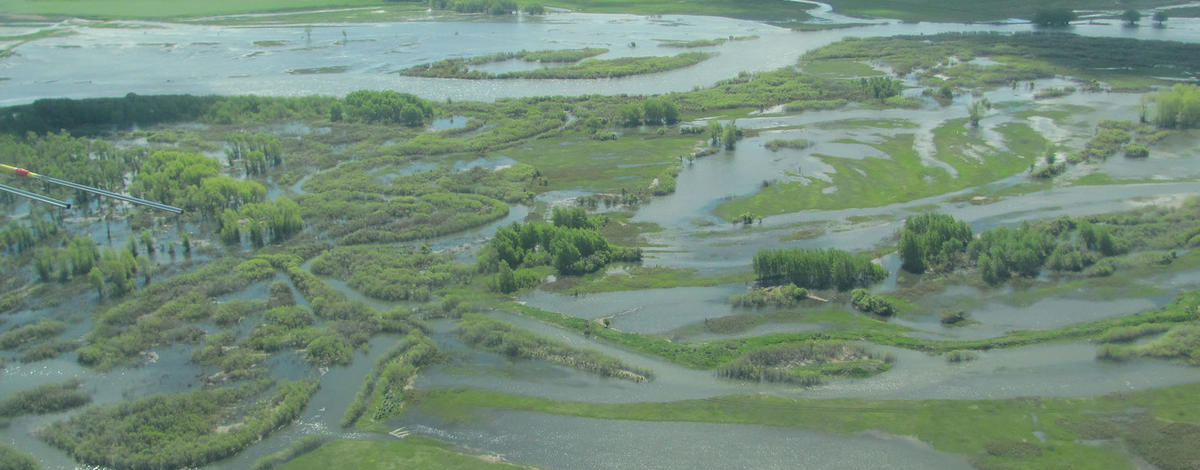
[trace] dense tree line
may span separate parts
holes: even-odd
[[[765,285],[775,285],[790,283],[808,289],[829,289],[848,290],[856,287],[865,286],[887,277],[887,271],[881,266],[872,262],[868,255],[853,255],[845,251],[834,249],[815,249],[793,248],[794,249],[761,250],[753,257],[753,267],[759,283]]]
[[[386,90],[382,91],[360,90],[347,95],[344,100],[346,115],[355,120],[368,123],[399,124],[412,127],[422,126],[433,114],[433,109],[430,103],[413,95]]]
[[[914,264],[917,268],[913,272],[925,272],[928,268],[944,271],[973,266],[978,269],[983,280],[990,284],[999,284],[1014,276],[1035,277],[1045,268],[1060,271],[1078,272],[1083,271],[1104,258],[1122,254],[1130,249],[1128,236],[1115,234],[1114,229],[1129,230],[1118,225],[1094,223],[1086,219],[1074,219],[1067,217],[1033,223],[1027,222],[1018,227],[999,227],[982,233],[972,240],[969,227],[963,222],[941,214],[924,214],[910,217],[900,234],[899,251],[905,270]],[[970,240],[964,247],[962,240]],[[1165,230],[1147,228],[1158,232]],[[1106,270],[1111,272],[1111,265]]]
[[[943,270],[952,269],[959,264],[957,257],[964,253],[967,246],[974,239],[972,230],[965,222],[959,221],[948,215],[935,213],[927,213],[907,217],[904,225],[900,232],[898,249],[903,268],[909,272],[922,273],[928,270]]]
[[[1077,17],[1074,11],[1070,8],[1062,7],[1064,8],[1046,8],[1036,10],[1031,21],[1035,24],[1041,26],[1066,26]]]
[[[512,0],[433,0],[430,4],[432,8],[447,10],[452,10],[461,13],[485,13],[491,15],[508,15],[519,10],[516,2]]]
[[[237,418],[230,404],[246,401],[263,392],[266,387],[260,382],[239,387],[205,390],[175,395],[157,395],[130,402],[90,408],[72,418],[54,423],[38,432],[41,438],[54,446],[65,450],[80,462],[123,470],[159,470],[201,466],[233,455],[299,416],[318,385],[316,380],[280,383],[275,394],[249,407],[235,425],[223,432],[218,432],[218,427]]]
[[[679,121],[679,111],[677,106],[669,100],[661,98],[650,98],[638,103],[629,103],[621,108],[621,119],[625,126],[631,127],[643,124],[650,125],[673,125]]]

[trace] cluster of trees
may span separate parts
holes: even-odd
[[[389,91],[360,90],[348,94],[343,101],[345,108],[345,115],[353,120],[370,123],[389,124],[400,124],[411,127],[423,126],[433,115],[433,109],[430,103],[411,94]]]
[[[224,209],[236,209],[244,204],[264,201],[267,190],[260,184],[253,181],[240,181],[220,174],[220,166],[218,162],[201,154],[169,151],[160,151],[153,154],[144,162],[129,188],[130,192],[136,196],[177,206],[209,216],[214,216]]]
[[[550,339],[479,314],[466,314],[459,323],[459,336],[467,345],[502,354],[511,359],[538,359],[545,360],[606,377],[612,377],[639,382],[644,382],[652,379],[653,375],[651,371],[631,366],[617,359],[596,351],[575,348],[556,340]]]
[[[218,220],[220,238],[227,243],[240,243],[243,235],[247,237],[254,247],[261,247],[268,243],[280,243],[303,230],[304,222],[300,205],[288,198],[283,197],[267,202],[246,204],[238,209],[225,209]]]
[[[430,4],[432,8],[447,10],[452,10],[461,13],[485,13],[491,15],[508,15],[519,10],[517,3],[512,0],[432,0]]]
[[[731,121],[727,124],[723,125],[717,120],[710,120],[706,128],[707,134],[709,138],[710,145],[714,147],[722,146],[727,150],[733,150],[736,146],[736,142],[743,138],[743,131],[737,127],[735,121]]]
[[[541,222],[530,222],[525,224],[517,223],[499,229],[478,257],[478,267],[481,272],[497,274],[495,283],[500,292],[511,292],[519,288],[513,269],[551,265],[561,274],[575,275],[593,272],[614,261],[641,261],[641,250],[610,246],[606,238],[596,229],[590,226],[575,227]]]
[[[621,120],[627,128],[643,124],[650,125],[671,125],[679,122],[679,109],[672,101],[662,98],[650,98],[638,103],[629,103],[621,108]]]
[[[1043,26],[1065,26],[1078,17],[1072,9],[1063,7],[1065,8],[1048,8],[1036,10],[1031,21],[1036,25]]]
[[[226,154],[231,167],[241,162],[247,175],[264,175],[268,167],[279,166],[283,160],[282,144],[277,137],[269,134],[237,132],[226,135]]]
[[[876,76],[875,77],[861,78],[857,83],[860,92],[869,99],[874,99],[879,101],[883,101],[891,97],[899,95],[903,88],[903,82],[888,77]]]
[[[793,284],[786,284],[782,286],[752,289],[744,293],[731,296],[730,301],[733,306],[755,307],[774,306],[785,307],[794,305],[808,298],[810,292],[806,289],[798,287]]]
[[[70,236],[64,247],[56,248],[41,248],[35,253],[33,265],[41,281],[48,282],[56,278],[60,282],[66,282],[72,278],[87,275],[93,268],[101,257],[96,244],[89,237],[80,237]]]
[[[907,217],[904,225],[900,231],[898,250],[903,269],[915,273],[923,273],[930,269],[940,271],[952,269],[961,263],[959,259],[974,238],[973,233],[969,225],[948,215],[935,213],[926,213]]]
[[[319,384],[316,380],[280,383],[276,393],[246,410],[242,421],[225,432],[218,432],[217,428],[233,417],[231,404],[242,402],[263,392],[270,384],[256,383],[239,387],[205,390],[175,395],[156,395],[136,401],[91,408],[66,420],[53,423],[39,432],[39,437],[54,446],[65,450],[80,462],[122,470],[157,470],[198,467],[233,455],[299,416]]]
[[[1193,84],[1176,84],[1171,89],[1162,91],[1153,95],[1156,111],[1155,117],[1153,118],[1154,124],[1161,128],[1178,128],[1183,129],[1200,128],[1200,86]]]
[[[142,155],[142,149],[117,149],[105,140],[74,137],[64,132],[60,133],[51,132],[41,135],[30,132],[23,135],[4,134],[0,130],[0,150],[6,164],[24,168],[34,172],[112,191],[121,192],[125,187],[125,174],[139,166]],[[93,200],[95,196],[87,192],[50,184],[32,182],[28,184],[14,181],[14,184],[36,192],[62,198],[72,197],[76,206],[86,207],[84,203]],[[7,195],[0,200],[11,199],[15,196]]]
[[[930,213],[910,217],[900,234],[899,250],[904,269],[919,273],[929,270],[946,271],[973,265],[978,268],[983,280],[990,284],[1000,284],[1013,276],[1036,277],[1044,267],[1059,271],[1083,271],[1104,258],[1124,253],[1129,249],[1127,241],[1113,234],[1111,226],[1063,217],[1035,224],[1025,223],[1018,227],[1000,227],[981,233],[978,238],[972,238],[969,226],[947,215]]]
[[[830,289],[847,290],[857,287],[866,286],[887,277],[887,271],[881,266],[872,262],[868,255],[854,255],[842,250],[832,249],[817,249],[791,248],[793,249],[763,250],[757,252],[753,259],[753,267],[759,283],[765,285],[775,285],[790,283],[808,289]]]
[[[859,288],[851,291],[851,305],[858,311],[869,314],[884,317],[892,317],[896,312],[896,308],[893,302],[884,297],[870,294],[867,290]]]

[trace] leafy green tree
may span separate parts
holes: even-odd
[[[1134,9],[1127,9],[1122,13],[1121,18],[1125,21],[1128,26],[1136,25],[1140,21],[1142,17],[1141,13]]]
[[[1153,20],[1161,25],[1163,23],[1168,20],[1168,13],[1163,10],[1157,10],[1153,15]]]
[[[97,292],[98,297],[103,298],[105,287],[105,281],[103,272],[98,267],[94,267],[88,272],[87,277],[89,283]]]
[[[635,103],[630,103],[623,106],[620,111],[620,119],[624,126],[629,127],[635,127],[641,124],[643,108]]]
[[[1076,14],[1069,8],[1045,8],[1036,11],[1032,20],[1035,25],[1044,26],[1066,26],[1072,21],[1076,19]]]

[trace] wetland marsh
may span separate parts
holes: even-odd
[[[1160,27],[1090,19],[1050,32],[1020,21],[963,24],[860,19],[864,1],[769,6],[776,22],[713,0],[690,16],[600,2],[570,2],[577,10],[490,16],[396,5],[206,18],[70,20],[12,17],[0,28],[0,146],[17,166],[187,208],[180,218],[0,176],[1,182],[76,202],[64,212],[0,196],[0,452],[27,468],[264,468],[307,469],[354,461],[363,468],[528,466],[540,468],[716,467],[811,468],[1193,468],[1200,422],[1193,396],[1200,379],[1194,330],[1200,317],[1199,109],[1200,21],[1172,17]],[[613,70],[691,53],[705,56],[674,69]],[[89,397],[30,400],[23,390],[62,385]],[[121,459],[97,453],[107,427],[120,430]],[[557,79],[497,78],[534,71]],[[778,255],[770,275],[758,255]],[[913,20],[913,12],[874,15]]]

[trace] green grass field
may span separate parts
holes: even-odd
[[[449,444],[429,438],[410,437],[403,440],[372,441],[352,440],[340,440],[328,443],[277,468],[281,470],[318,470],[341,469],[371,470],[412,469],[504,469],[531,468],[493,461],[489,457],[466,454],[456,451]]]
[[[640,134],[626,129],[626,135],[614,141],[603,141],[593,140],[581,135],[570,135],[559,138],[536,140],[527,145],[502,151],[497,153],[538,168],[551,184],[543,189],[551,190],[580,188],[599,191],[611,191],[624,189],[644,189],[670,165],[678,164],[679,156],[688,154],[699,139],[694,136],[669,135],[660,137],[653,134]]]
[[[751,196],[722,203],[714,210],[718,216],[731,220],[746,212],[767,216],[782,214],[808,209],[833,209],[875,207],[918,199],[989,183],[1025,170],[1044,149],[1046,140],[1025,124],[1004,124],[996,128],[1004,137],[1007,149],[998,149],[986,146],[978,131],[967,128],[965,118],[948,121],[934,131],[935,158],[950,165],[957,173],[957,177],[938,167],[925,165],[915,149],[913,134],[900,134],[885,137],[882,142],[867,144],[889,155],[890,159],[872,158],[854,159],[831,156],[819,156],[835,169],[831,183],[813,178],[806,182],[794,181],[772,185]]]

